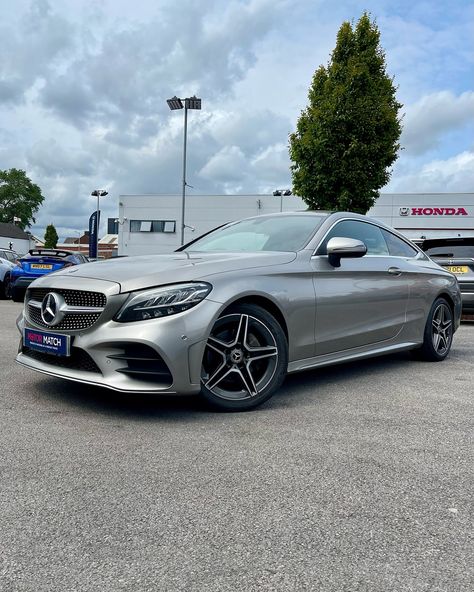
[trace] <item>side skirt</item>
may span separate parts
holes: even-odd
[[[296,372],[312,368],[327,366],[351,361],[359,359],[369,358],[401,351],[413,349],[421,345],[421,343],[413,342],[405,342],[392,345],[369,349],[365,348],[361,351],[361,349],[356,350],[332,353],[296,361],[288,363],[288,373]]]

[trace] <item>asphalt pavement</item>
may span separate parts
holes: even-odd
[[[1,301],[0,306],[0,586],[2,592],[230,591],[465,592],[474,590],[473,522],[474,324],[464,323],[455,337],[452,353],[443,364],[417,362],[405,353],[293,375],[266,405],[250,413],[221,414],[207,410],[197,398],[159,398],[151,396],[126,396],[37,374],[13,364],[19,338],[14,322],[22,305]]]

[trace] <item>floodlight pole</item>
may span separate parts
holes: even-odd
[[[183,245],[184,244],[185,222],[185,212],[186,190],[186,169],[187,147],[187,126],[188,106],[188,102],[189,101],[185,100],[184,113],[184,135],[183,158],[183,168],[182,191],[181,216],[181,233],[180,244]]]
[[[185,213],[186,191],[186,173],[187,151],[187,127],[188,109],[192,109],[201,110],[201,99],[195,96],[183,99],[175,96],[167,100],[168,105],[171,110],[175,110],[184,109],[184,135],[183,158],[182,194],[181,213],[181,230],[180,237],[181,245],[184,244],[184,237],[186,224],[185,223]]]
[[[91,196],[97,196],[96,223],[96,260],[99,260],[99,212],[100,202],[99,204],[100,197],[105,197],[109,193],[104,190],[94,190],[91,194]]]

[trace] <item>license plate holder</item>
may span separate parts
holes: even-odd
[[[452,273],[457,274],[464,274],[469,272],[469,267],[465,265],[448,265],[443,267]]]
[[[66,357],[70,356],[71,336],[55,333],[42,331],[34,329],[24,328],[23,333],[23,345],[31,349],[44,353],[57,356]]]

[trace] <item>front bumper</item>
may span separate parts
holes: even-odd
[[[221,310],[222,304],[206,299],[188,311],[159,319],[127,323],[118,323],[109,318],[101,322],[101,318],[90,329],[75,332],[61,331],[62,334],[71,335],[71,352],[82,358],[84,352],[93,360],[88,369],[63,367],[64,359],[48,354],[37,356],[29,350],[25,350],[21,341],[16,362],[33,370],[50,375],[86,384],[92,384],[123,392],[170,394],[195,394],[200,392],[200,378],[202,358],[210,329]],[[154,376],[152,381],[147,374],[132,374],[122,372],[127,363],[124,358],[135,350],[141,352],[145,348],[151,348],[170,370],[171,378],[158,379]],[[27,328],[45,331],[45,327],[40,327],[30,322],[22,314],[17,321],[18,330],[23,334],[23,329]]]

